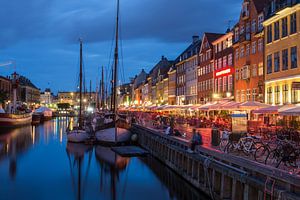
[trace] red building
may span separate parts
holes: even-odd
[[[268,0],[244,0],[238,24],[234,27],[234,41],[233,48],[234,46],[235,68],[235,97],[236,101],[240,102],[251,101],[263,101],[264,72],[264,68],[263,63],[264,58],[263,54],[264,50],[263,29],[264,13],[264,8]]]
[[[198,93],[198,103],[203,104],[204,104],[213,100],[214,77],[214,55],[213,46],[212,42],[216,40],[218,38],[224,35],[225,34],[209,33],[204,33],[200,50],[199,55],[199,65],[197,69],[198,81],[198,87],[197,85]]]
[[[214,89],[213,100],[227,99],[230,100],[234,99],[233,80],[234,82],[234,69],[233,60],[234,62],[233,55],[233,46],[232,48],[233,40],[233,34],[230,30],[226,34],[220,37],[213,42],[214,52]]]

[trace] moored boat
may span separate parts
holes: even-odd
[[[84,130],[72,130],[67,133],[67,141],[73,143],[82,143],[89,140],[90,136],[90,134],[89,134]]]
[[[12,114],[4,113],[0,113],[0,127],[3,128],[11,128],[31,124],[32,120],[32,113],[18,114]]]
[[[41,123],[41,119],[42,115],[39,113],[34,112],[32,115],[32,123],[30,124],[35,125],[37,125]]]
[[[47,121],[52,119],[52,110],[46,107],[41,107],[35,110],[37,111],[34,112],[39,113],[41,114],[41,121],[44,122],[42,121]]]

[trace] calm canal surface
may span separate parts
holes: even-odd
[[[68,123],[68,118],[58,118],[35,127],[30,126],[3,132],[0,133],[0,200],[26,199],[30,200],[77,199],[84,199],[88,200],[99,199],[127,199],[131,200],[140,199],[158,200],[162,199],[208,199],[204,196],[169,169],[163,165],[151,156],[140,158],[126,158],[118,156],[107,147],[97,146],[89,146],[78,144],[67,144],[65,131]]]

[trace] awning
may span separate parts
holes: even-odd
[[[253,114],[278,114],[280,108],[284,107],[282,106],[271,106],[267,107],[261,108],[257,110],[255,110],[254,109]]]
[[[250,110],[261,109],[259,108],[269,107],[270,105],[255,101],[246,101],[248,102],[241,103],[239,106],[240,109]]]
[[[279,115],[288,116],[300,116],[300,106],[297,106],[292,108],[284,110],[279,110]]]

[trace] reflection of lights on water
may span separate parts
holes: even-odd
[[[7,142],[6,147],[6,153],[8,153],[9,149],[9,144]]]
[[[35,142],[35,133],[36,135],[35,130],[35,126],[33,126],[32,129],[32,143],[34,146]]]
[[[64,129],[60,128],[60,143],[62,143],[62,140],[63,130]]]

